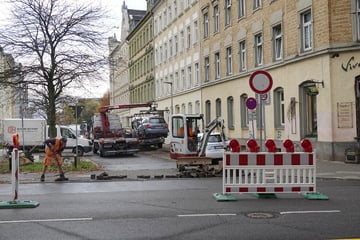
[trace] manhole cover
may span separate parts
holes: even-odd
[[[250,213],[247,213],[244,215],[250,218],[259,219],[266,219],[275,218],[276,216],[276,215],[272,213],[262,212],[254,212]]]

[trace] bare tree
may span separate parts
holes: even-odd
[[[11,22],[0,30],[0,46],[7,50],[17,60],[21,60],[21,68],[15,68],[1,74],[0,84],[15,84],[13,81],[7,81],[15,75],[20,76],[21,82],[16,82],[17,86],[27,86],[33,99],[33,105],[40,107],[45,112],[50,130],[50,136],[56,136],[55,126],[56,122],[56,108],[63,99],[64,89],[74,85],[83,86],[87,83],[101,79],[101,71],[106,63],[106,57],[104,53],[104,32],[100,22],[106,16],[100,6],[94,6],[77,1],[59,0],[9,0],[12,4],[11,17]]]

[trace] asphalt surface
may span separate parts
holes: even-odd
[[[85,172],[81,172],[75,171],[66,173],[66,177],[68,177],[70,182],[80,182],[99,181],[99,177],[105,173],[114,177],[107,180],[119,180],[123,181],[130,180],[137,180],[167,178],[173,178],[177,176],[179,172],[176,166],[175,160],[171,160],[168,156],[169,147],[166,143],[163,148],[155,151],[147,152],[149,153],[140,152],[139,156],[144,154],[154,158],[160,158],[164,159],[167,158],[168,164],[173,165],[173,167],[166,166],[166,169],[143,169],[139,170],[135,169],[126,171],[126,175],[118,173],[117,171],[105,171],[102,169],[97,171]],[[352,163],[347,163],[338,161],[316,160],[317,172],[317,178],[330,179],[356,180],[360,180],[360,164]],[[20,183],[33,183],[40,182],[40,173],[20,172],[19,175],[19,179]],[[11,183],[11,173],[7,174],[0,174],[0,184],[6,184]],[[54,180],[58,177],[58,173],[47,173],[45,181],[50,182]],[[87,160],[91,158],[91,155],[85,155],[81,160]],[[106,176],[101,180],[106,180]]]

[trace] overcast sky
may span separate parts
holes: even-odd
[[[146,0],[90,0],[96,3],[101,4],[103,8],[107,11],[110,18],[106,23],[106,29],[110,29],[109,36],[110,38],[115,32],[117,39],[120,39],[122,14],[121,10],[124,1],[128,8],[130,9],[146,10]],[[5,19],[9,17],[9,5],[6,0],[0,0],[0,25],[6,23]],[[86,97],[102,97],[108,88],[108,84],[101,84],[102,86],[95,89],[91,95]],[[107,38],[103,40],[107,43]],[[76,0],[79,1],[88,1],[86,0]],[[107,76],[104,78],[108,78]]]

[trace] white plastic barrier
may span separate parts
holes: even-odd
[[[284,193],[305,192],[316,193],[316,158],[314,152],[263,152],[254,153],[252,152],[225,152],[223,162],[223,194],[246,193]]]

